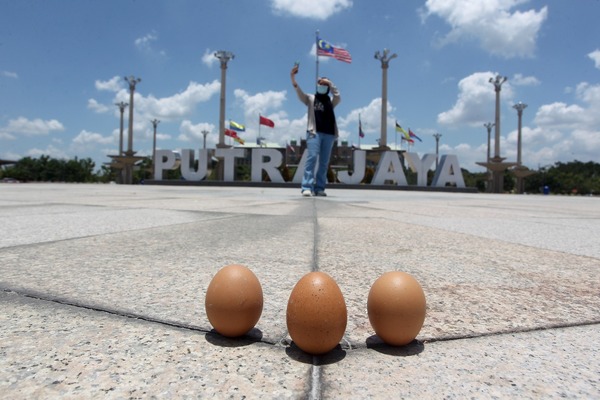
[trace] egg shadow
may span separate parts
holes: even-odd
[[[250,345],[261,341],[263,336],[263,332],[255,327],[246,334],[242,336],[238,337],[227,337],[220,334],[214,329],[206,333],[205,336],[206,341],[214,345],[222,347],[242,347]]]
[[[344,359],[346,355],[346,351],[342,349],[339,344],[333,349],[325,354],[317,355],[313,355],[306,352],[301,349],[292,341],[290,345],[286,349],[286,354],[294,360],[306,364],[320,366],[332,364],[336,363]]]
[[[372,335],[365,340],[367,349],[371,349],[383,354],[398,357],[406,357],[418,355],[424,351],[424,344],[416,339],[406,345],[400,346],[394,346],[386,344],[383,340],[376,335]]]

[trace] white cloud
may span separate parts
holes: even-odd
[[[577,158],[583,161],[595,160],[600,150],[600,86],[582,82],[572,92],[576,97],[577,103],[554,102],[540,106],[537,111],[528,109],[524,112],[534,114],[532,126],[523,125],[522,133],[522,162],[530,168],[536,168],[540,165],[552,164],[558,161],[567,162]],[[488,79],[496,74],[489,72],[476,73],[460,81],[458,98],[453,108],[438,115],[438,123],[458,127],[465,125],[477,127],[484,122],[490,121],[494,118],[495,95],[494,89]],[[487,144],[480,150],[471,148],[472,154],[459,146],[447,149],[446,153],[458,154],[462,166],[470,170],[482,168],[475,165],[474,161],[483,161],[487,151]],[[511,161],[516,161],[517,155],[518,131],[515,129],[501,137],[501,155]],[[501,98],[502,104],[511,103],[513,93],[510,79],[502,87]],[[525,81],[535,82],[521,76],[521,85]],[[515,111],[505,108],[502,113]],[[492,136],[492,150],[494,145]],[[526,116],[525,121],[530,119]]]
[[[598,49],[592,52],[587,55],[589,58],[593,60],[596,68],[600,69],[600,49]]]
[[[0,139],[7,140],[14,140],[17,138],[13,135],[9,134],[10,133],[3,131],[1,128],[0,130]]]
[[[154,48],[153,43],[158,40],[158,34],[154,31],[153,31],[140,38],[135,39],[134,43],[137,49],[143,53],[155,56],[164,57],[166,56],[166,52],[163,50],[159,50]]]
[[[511,84],[515,85],[516,86],[535,86],[540,85],[540,82],[536,77],[532,76],[523,76],[523,75],[518,73],[518,74],[513,75],[515,76],[510,80]]]
[[[106,136],[102,136],[101,134],[84,130],[83,130],[71,141],[75,144],[81,145],[96,144],[109,144],[114,143],[114,135]]]
[[[104,113],[109,111],[109,107],[105,105],[97,102],[94,98],[88,100],[88,104],[87,107],[97,113]]]
[[[538,110],[535,117],[535,122],[538,126],[545,127],[551,127],[557,129],[573,129],[580,124],[582,120],[586,118],[587,113],[585,109],[578,105],[568,105],[562,102],[557,102],[541,106]]]
[[[271,0],[272,9],[277,14],[291,15],[296,17],[320,20],[325,20],[335,14],[352,7],[352,0],[305,0],[301,1],[295,0]]]
[[[578,85],[576,91],[577,98],[582,101],[584,105],[573,104],[569,105],[562,102],[557,102],[541,106],[536,113],[534,121],[537,125],[543,129],[553,129],[561,131],[596,132],[600,123],[600,85],[593,85],[583,82]]]
[[[95,86],[97,90],[102,91],[108,91],[117,92],[124,87],[123,83],[125,78],[119,76],[115,76],[107,81],[103,81],[97,80],[95,82]]]
[[[29,149],[26,154],[30,157],[34,158],[38,158],[41,156],[46,155],[52,158],[61,159],[69,159],[70,157],[65,151],[56,147],[52,145],[48,145],[45,149],[35,148]]]
[[[180,124],[178,140],[186,142],[193,142],[201,145],[193,147],[200,147],[204,140],[203,130],[208,132],[206,139],[208,148],[208,143],[214,143],[218,142],[218,130],[213,124],[207,123],[201,123],[194,125],[190,120],[185,120]]]
[[[190,82],[188,86],[184,91],[168,97],[157,98],[152,95],[145,97],[136,91],[134,95],[134,108],[136,113],[145,119],[150,119],[157,118],[167,120],[177,119],[185,116],[191,114],[197,104],[208,100],[220,91],[220,82],[216,80],[210,83],[202,84],[194,82]],[[124,90],[116,95],[115,102],[119,101],[128,93]]]
[[[381,131],[381,98],[375,98],[366,106],[351,111],[344,117],[338,117],[338,123],[339,127],[346,128],[350,125],[354,125],[358,126],[359,114],[362,125],[362,128],[365,135],[376,134],[378,138]],[[388,127],[393,129],[394,119],[392,114],[395,110],[388,101],[387,107],[388,123]]]
[[[60,122],[54,119],[49,120],[36,119],[32,120],[22,117],[16,119],[10,120],[8,125],[1,130],[8,134],[21,134],[29,136],[42,135],[47,135],[54,131],[62,131],[66,128]]]
[[[578,84],[575,92],[577,97],[584,102],[590,104],[590,106],[600,111],[600,85],[591,85],[587,82],[583,82]]]
[[[475,163],[485,161],[487,154],[487,144],[474,147],[469,144],[461,143],[454,146],[450,146],[444,142],[444,137],[440,138],[439,153],[440,156],[447,154],[456,155],[460,163],[460,167],[472,171],[481,170],[481,167]],[[435,148],[434,150],[427,153],[435,154]]]
[[[270,91],[259,93],[252,95],[241,89],[234,90],[234,95],[237,100],[241,101],[244,113],[247,119],[254,119],[258,120],[258,114],[260,113],[263,115],[271,110],[280,108],[286,99],[286,91],[274,92],[276,91]]]
[[[547,7],[544,7],[538,11],[534,10],[522,11],[511,11],[517,6],[528,1],[526,0],[428,0],[421,12],[424,21],[429,15],[435,15],[446,21],[451,27],[450,32],[440,40],[440,44],[444,45],[462,40],[478,40],[481,47],[491,54],[507,58],[520,57],[531,57],[534,52],[539,31],[548,14]]]
[[[208,47],[202,57],[202,62],[209,67],[211,67],[219,62],[217,58],[214,55],[215,52],[210,49]]]
[[[4,152],[0,153],[0,158],[6,160],[18,160],[22,158],[23,156],[20,154],[9,151],[8,152]]]
[[[522,132],[523,140],[523,162],[531,167],[542,165],[552,164],[558,161],[568,162],[576,158],[581,161],[597,160],[597,156],[600,151],[600,102],[600,85],[591,85],[584,82],[579,84],[575,90],[575,95],[582,104],[569,104],[562,102],[556,102],[540,106],[535,115],[533,128],[524,127]],[[517,134],[515,130],[509,134],[509,140],[514,143],[512,153],[516,152],[516,140]]]
[[[452,109],[438,114],[438,123],[445,125],[458,127],[463,125],[478,126],[493,119],[495,115],[495,93],[494,86],[489,82],[490,78],[497,76],[497,73],[487,72],[477,72],[461,80],[458,84],[459,92],[457,100]],[[513,98],[513,92],[508,80],[502,85],[501,96],[501,101]]]
[[[18,74],[15,72],[8,71],[2,70],[4,71],[0,71],[0,76],[2,76],[13,79],[18,79]]]
[[[135,39],[134,43],[137,48],[143,50],[150,49],[151,45],[151,42],[156,41],[158,37],[156,33],[155,32],[151,32],[142,37]]]

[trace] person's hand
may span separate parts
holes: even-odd
[[[297,74],[299,69],[299,67],[300,66],[296,65],[292,68],[291,72],[291,76],[293,76]]]
[[[329,86],[330,87],[332,86],[332,82],[329,79],[323,78],[318,81],[318,84],[323,85]]]

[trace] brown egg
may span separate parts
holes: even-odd
[[[253,272],[245,266],[236,264],[223,267],[213,278],[206,291],[205,306],[207,316],[214,329],[223,336],[234,337],[242,336],[250,331],[258,321],[261,315],[263,306],[263,294],[261,284]]]
[[[394,271],[385,273],[375,281],[370,290],[367,303],[368,316],[375,333],[387,344],[397,346],[408,344],[416,338],[423,325],[426,312],[426,301],[424,293],[420,285],[415,278],[405,272]]]
[[[341,290],[333,279],[324,272],[311,272],[301,278],[295,286],[290,295],[287,308],[286,321],[289,334],[296,345],[305,352],[316,355],[326,353],[336,347],[344,335],[347,322],[347,308]]]

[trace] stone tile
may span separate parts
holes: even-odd
[[[284,348],[251,339],[226,339],[216,334],[181,328],[48,302],[0,292],[0,390],[3,398],[18,399],[47,398],[89,398],[93,397],[126,398],[244,398],[302,398],[307,394],[310,365],[296,360],[288,355]]]
[[[323,398],[373,399],[382,398],[403,398],[412,399],[442,398],[449,399],[483,398],[598,398],[600,394],[600,352],[596,344],[600,339],[600,331],[597,325],[498,335],[468,339],[428,343],[414,342],[407,346],[398,348],[376,345],[372,347],[349,351],[341,361],[320,367]]]
[[[45,298],[57,298],[64,302],[111,310],[196,326],[209,329],[204,309],[204,294],[214,274],[225,265],[239,263],[246,265],[255,273],[261,282],[265,301],[263,315],[257,326],[271,342],[276,342],[286,336],[285,313],[289,294],[297,281],[312,267],[313,232],[312,221],[292,216],[285,217],[241,215],[132,231],[5,249],[0,253],[0,288],[30,293]]]
[[[29,184],[6,186],[0,194],[0,391],[12,398],[53,397],[150,397],[199,397],[308,398],[376,398],[396,396],[412,398],[513,397],[598,397],[597,327],[600,322],[600,255],[597,199],[565,196],[517,196],[446,193],[348,190],[329,189],[327,198],[301,199],[297,189]],[[329,273],[338,283],[348,304],[348,327],[342,345],[325,357],[312,358],[290,344],[285,323],[286,302],[293,287],[304,274],[316,268]],[[413,274],[422,285],[428,301],[427,319],[415,345],[404,348],[388,348],[379,344],[366,315],[366,299],[372,282],[384,272],[396,269]],[[266,302],[261,319],[246,341],[229,341],[213,333],[204,313],[204,293],[213,275],[224,265],[241,262],[253,270],[262,284]]]
[[[412,274],[420,283],[424,290],[428,304],[426,321],[418,339],[425,340],[534,329],[539,327],[600,321],[600,263],[597,259],[544,250],[462,234],[386,220],[332,218],[322,217],[319,221],[319,268],[335,278],[345,297],[349,316],[346,339],[354,345],[363,344],[372,333],[366,310],[367,297],[373,282],[386,271],[399,270]]]

